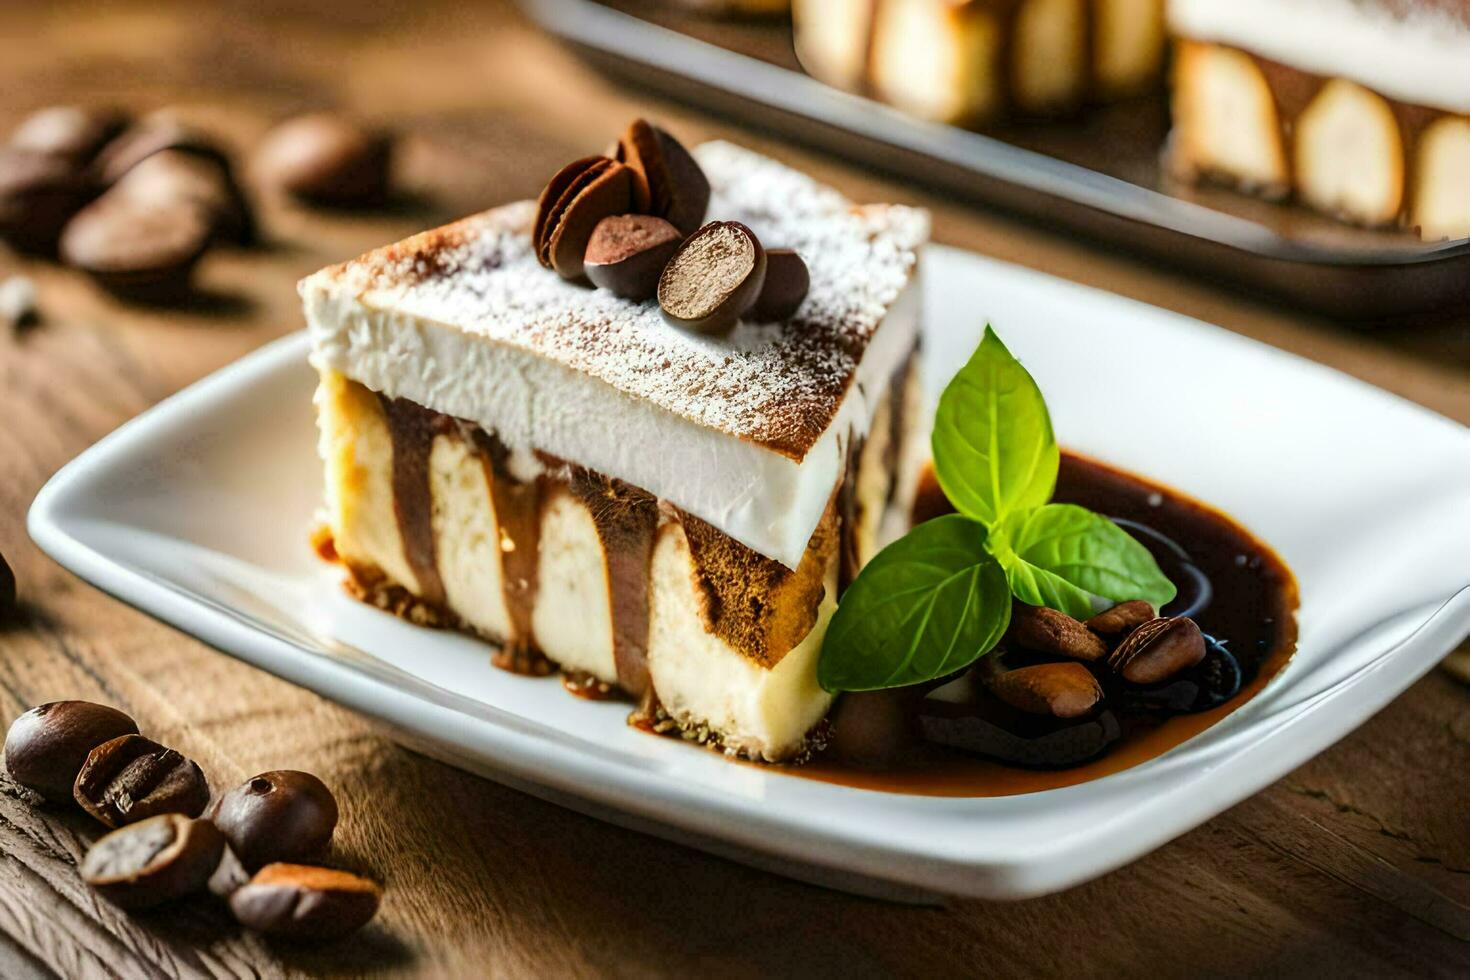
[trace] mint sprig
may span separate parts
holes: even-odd
[[[936,477],[958,513],[927,521],[881,551],[863,569],[845,593],[826,634],[818,665],[818,682],[828,691],[860,691],[906,686],[942,677],[970,664],[993,649],[1009,626],[1012,598],[1084,618],[1117,602],[1144,599],[1157,609],[1173,599],[1176,591],[1146,548],[1107,518],[1075,505],[1048,503],[1056,484],[1060,456],[1045,401],[1034,380],[988,325],[980,346],[942,393],[931,442]]]

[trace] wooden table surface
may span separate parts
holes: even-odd
[[[361,717],[220,654],[104,596],[43,557],[26,537],[23,515],[41,483],[76,454],[147,406],[301,323],[293,281],[313,269],[474,209],[532,194],[561,162],[599,149],[635,113],[655,114],[691,140],[727,135],[811,170],[859,199],[917,202],[935,210],[936,238],[1213,321],[1355,375],[1470,423],[1470,313],[1390,331],[1359,332],[1201,284],[997,215],[966,208],[605,82],[501,4],[300,2],[243,4],[6,4],[0,12],[0,129],[42,104],[111,101],[141,110],[171,104],[245,147],[275,118],[302,108],[339,104],[409,133],[401,163],[408,194],[384,213],[327,215],[265,202],[266,246],[208,257],[197,303],[166,311],[120,305],[74,273],[43,263],[12,262],[37,280],[45,323],[0,346],[0,549],[19,574],[21,621],[0,632],[0,716],[49,699],[88,698],[121,706],[158,738],[197,758],[220,786],[273,767],[308,768],[334,786],[344,807],[335,860],[372,871],[388,889],[379,920],[355,941],[315,950],[274,945],[238,931],[214,910],[194,908],[129,919],[82,887],[73,867],[95,831],[79,819],[27,807],[12,784],[0,784],[0,976],[280,975],[391,972],[449,975],[754,975],[1147,974],[1456,974],[1470,970],[1470,689],[1436,670],[1349,738],[1268,789],[1131,866],[1064,894],[1014,905],[959,901],[946,909],[897,907],[808,887],[581,817],[396,747]]]

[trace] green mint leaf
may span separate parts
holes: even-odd
[[[1011,599],[1005,573],[985,548],[986,528],[959,515],[949,515],[923,523],[873,557],[847,589],[826,633],[818,664],[818,682],[827,691],[858,691],[901,687],[941,677],[966,666],[994,648],[1010,622]]]
[[[1111,520],[1076,505],[1050,504],[1011,520],[997,539],[1009,547],[996,549],[1015,597],[1028,604],[1053,608],[1083,620],[1111,604],[1138,599],[1147,600],[1157,609],[1173,599],[1176,590],[1147,549]]]
[[[947,497],[959,512],[992,527],[1008,516],[1041,506],[1050,499],[1057,477],[1059,453],[1045,402],[1033,378],[1006,348],[989,326],[976,352],[945,389],[938,405],[932,439],[935,474]]]

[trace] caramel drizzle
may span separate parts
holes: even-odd
[[[527,654],[535,649],[532,622],[532,613],[539,586],[539,545],[543,488],[541,479],[521,481],[512,476],[508,469],[509,449],[498,436],[466,422],[462,427],[462,435],[479,455],[490,491],[491,505],[500,539],[498,544],[502,565],[502,590],[512,634],[504,643],[505,648],[516,647]],[[513,653],[507,664],[497,664],[509,668],[516,664]]]
[[[658,513],[656,498],[630,485],[544,455],[548,470],[533,481],[517,480],[508,469],[509,450],[495,433],[403,400],[380,396],[392,441],[394,509],[407,561],[419,583],[420,600],[440,611],[447,609],[447,598],[438,564],[429,468],[434,438],[452,433],[471,446],[484,467],[500,541],[502,592],[510,621],[510,633],[491,661],[497,666],[520,674],[545,675],[555,669],[536,645],[531,617],[539,587],[539,541],[543,500],[557,486],[574,495],[590,511],[602,546],[611,612],[613,653],[620,687],[640,699],[651,692],[647,662],[650,566]]]
[[[404,399],[392,399],[379,395],[391,438],[393,505],[406,559],[418,583],[420,600],[438,609],[446,607],[446,595],[437,560],[436,538],[432,518],[429,461],[434,439],[440,432],[448,431],[449,418]]]

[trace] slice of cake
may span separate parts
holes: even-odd
[[[1086,104],[1135,95],[1159,86],[1165,45],[1162,0],[794,0],[795,44],[803,67],[815,77],[840,88],[866,93],[922,118],[961,125],[980,125],[1004,114],[1047,115],[1072,111]]]
[[[678,328],[653,301],[638,302],[564,278],[537,259],[546,250],[561,262],[575,223],[568,209],[546,216],[548,200],[610,185],[619,163],[582,160],[554,178],[542,200],[497,208],[318,272],[300,284],[321,386],[317,396],[330,537],[358,595],[415,621],[470,630],[501,646],[495,662],[524,671],[559,669],[581,689],[627,692],[650,723],[753,759],[782,760],[801,756],[831,703],[816,681],[816,658],[840,588],[877,548],[884,517],[907,512],[925,439],[916,373],[920,312],[918,257],[929,231],[926,213],[893,205],[860,207],[779,163],[728,144],[712,142],[692,154],[710,185],[708,217],[742,224],[769,247],[796,250],[809,270],[809,289],[794,314],[776,323],[741,321],[718,339]],[[652,203],[671,196],[652,170],[648,184],[620,192]]]
[[[1293,197],[1316,209],[1365,226],[1408,226],[1429,240],[1470,236],[1470,1],[1447,0],[1169,0],[1169,25],[1179,40],[1173,76],[1173,132],[1169,154],[1170,169],[1183,180],[1217,179],[1273,199]]]

